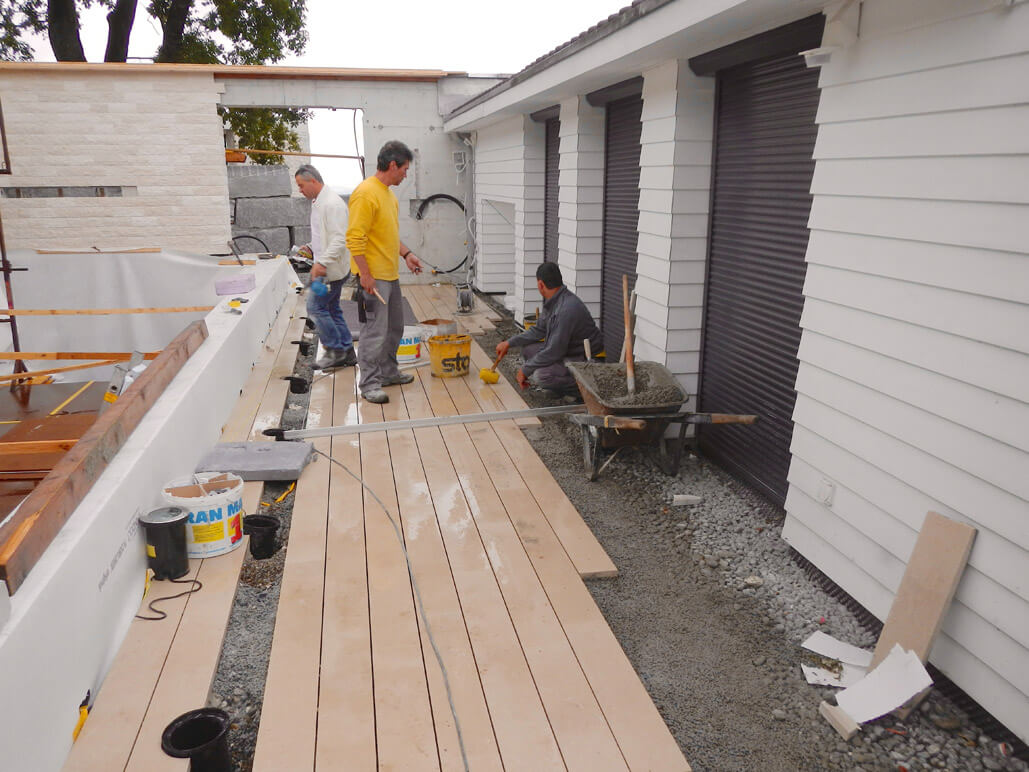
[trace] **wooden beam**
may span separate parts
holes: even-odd
[[[0,441],[0,456],[39,453],[51,453],[71,450],[79,439],[60,439],[58,440],[47,440],[6,442]]]
[[[104,360],[75,365],[24,372],[0,375],[0,383],[23,380],[30,378],[34,379],[43,376],[47,376],[60,373],[106,366],[116,363],[117,360]]]
[[[6,581],[9,593],[14,594],[23,582],[28,573],[136,426],[189,358],[208,336],[204,321],[196,321],[187,326],[82,437],[73,449],[67,453],[50,474],[24,501],[17,511],[0,530],[0,577]]]
[[[186,307],[155,307],[133,308],[72,309],[0,309],[0,315],[17,316],[52,316],[75,315],[106,315],[129,314],[161,313],[210,312],[215,306],[188,306]]]
[[[0,352],[0,360],[50,360],[54,361],[77,360],[98,360],[127,361],[133,356],[133,352]],[[145,352],[142,357],[146,360],[154,360],[161,351]]]
[[[38,254],[81,254],[85,253],[106,254],[154,253],[159,253],[163,250],[159,247],[106,248],[93,247],[71,248],[38,248],[34,251]]]

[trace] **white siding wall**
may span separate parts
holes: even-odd
[[[977,526],[979,536],[930,660],[1025,740],[1029,736],[1029,314],[1029,4],[1010,6],[978,0],[894,4],[888,0],[865,0],[858,42],[836,52],[822,71],[805,306],[785,538],[881,619],[886,617],[926,511],[933,510]],[[837,485],[832,506],[821,504],[817,494],[823,478]]]
[[[561,102],[560,108],[559,217],[559,263],[565,284],[580,297],[597,320],[600,316],[602,248],[605,112],[602,107],[592,107],[582,96]]]
[[[13,68],[2,71],[3,108],[13,175],[0,177],[1,186],[136,186],[135,196],[100,198],[95,197],[3,199],[5,240],[9,248],[117,246],[149,245],[203,252],[224,252],[230,234],[228,197],[222,125],[216,111],[219,93],[211,74],[173,73],[125,73],[19,72]]]
[[[515,243],[515,293],[517,300],[515,311],[517,319],[531,312],[543,302],[536,285],[535,270],[543,260],[544,226],[545,146],[545,124],[524,116],[523,121],[525,152],[523,160],[524,196],[516,214]]]
[[[521,207],[525,189],[524,162],[526,150],[524,132],[524,117],[518,116],[478,131],[475,140],[475,188],[480,228],[477,237],[477,251],[476,286],[486,292],[515,292],[515,242],[505,234],[493,232],[499,227],[497,213],[485,200]]]
[[[707,244],[713,132],[714,79],[693,76],[686,63],[672,60],[644,74],[643,105],[637,293],[636,354],[639,358],[664,363],[678,376],[694,401],[698,384],[700,347]]]

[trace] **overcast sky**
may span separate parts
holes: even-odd
[[[630,0],[525,0],[501,3],[489,0],[382,0],[350,3],[339,0],[308,0],[308,44],[304,56],[288,58],[279,64],[319,67],[437,69],[482,74],[513,73],[629,4]],[[348,154],[354,152],[352,112],[318,110],[310,128],[312,152]],[[82,41],[88,61],[102,62],[106,43],[106,10],[95,6],[81,15]],[[146,2],[140,2],[130,41],[129,57],[152,58],[160,42],[160,26],[145,13]],[[316,160],[332,186],[347,191],[360,180],[355,162]],[[37,60],[54,60],[48,41],[41,37],[35,46]]]

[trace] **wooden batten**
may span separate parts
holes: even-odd
[[[39,558],[142,418],[193,353],[208,336],[207,328],[203,320],[192,323],[172,341],[111,408],[107,410],[55,467],[0,530],[0,578],[4,579],[11,594],[15,593]]]

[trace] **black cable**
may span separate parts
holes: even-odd
[[[429,196],[422,201],[414,217],[415,221],[423,219],[424,213],[429,204],[437,200],[447,200],[452,202],[459,206],[462,212],[466,211],[464,204],[458,199],[450,194],[442,193],[438,193]]]
[[[179,580],[171,579],[170,582],[178,584],[192,584],[196,586],[189,590],[173,595],[154,599],[147,605],[150,611],[161,616],[144,616],[137,614],[135,618],[146,621],[158,621],[167,618],[167,613],[159,609],[154,608],[154,604],[168,600],[179,598],[199,591],[203,586],[201,582],[197,579]]]
[[[267,245],[263,240],[256,236],[248,234],[238,234],[240,235],[233,236],[231,240],[234,242],[239,239],[250,239],[256,241],[261,244],[264,252],[270,252],[270,251]]]

